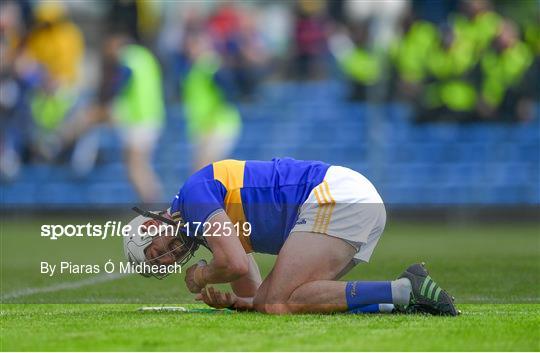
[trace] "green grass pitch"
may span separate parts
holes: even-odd
[[[3,219],[0,227],[2,292],[0,349],[4,351],[21,350],[126,351],[189,350],[193,351],[232,350],[322,350],[327,351],[388,350],[411,351],[438,350],[523,350],[540,351],[540,226],[536,224],[469,224],[455,225],[390,222],[369,264],[358,265],[345,279],[393,279],[410,263],[423,260],[437,282],[455,296],[463,315],[455,318],[414,315],[324,315],[270,316],[254,313],[212,314],[208,313],[140,312],[135,310],[143,305],[176,304],[189,307],[204,307],[193,302],[183,285],[183,275],[172,276],[164,280],[146,279],[135,275],[71,286],[82,278],[68,276],[47,278],[39,273],[39,260],[67,259],[80,262],[122,258],[120,242],[115,238],[110,241],[73,239],[48,240],[39,239],[39,228],[44,219],[27,222]],[[268,272],[274,260],[273,256],[257,256],[263,274]],[[70,222],[87,223],[82,219]]]

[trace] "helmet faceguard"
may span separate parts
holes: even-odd
[[[183,225],[181,220],[175,221],[163,215],[169,213],[166,211],[149,212],[134,206],[133,210],[140,215],[130,222],[131,228],[131,232],[129,236],[124,238],[124,249],[126,257],[131,263],[136,264],[146,263],[150,265],[155,265],[160,258],[167,256],[174,256],[175,262],[181,266],[185,265],[193,256],[200,245],[208,247],[204,240],[194,237],[188,237],[183,231]],[[174,237],[166,247],[167,251],[153,258],[147,258],[146,249],[157,239],[163,239],[166,237]],[[166,225],[165,229],[170,229],[174,230],[165,234],[150,234],[146,230],[150,225],[154,226],[158,229],[164,224]],[[159,279],[166,277],[169,273],[150,273],[142,272],[141,274],[146,277],[154,276]]]

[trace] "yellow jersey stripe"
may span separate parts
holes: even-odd
[[[241,230],[243,229],[242,225],[247,221],[246,218],[243,207],[241,195],[241,189],[244,183],[244,179],[245,161],[231,160],[225,160],[213,163],[214,178],[223,184],[227,191],[224,201],[225,211],[233,224],[238,224]],[[253,251],[249,236],[240,233],[239,239],[245,251],[249,253]]]
[[[250,237],[245,235],[242,230],[244,228],[242,227],[246,220],[242,203],[240,189],[233,189],[235,190],[228,191],[225,198],[225,211],[231,220],[232,224],[239,224],[240,230],[239,239],[244,249],[247,253],[253,252]]]
[[[225,160],[213,163],[214,178],[222,183],[228,191],[241,188],[243,187],[244,179],[245,161],[231,160]]]

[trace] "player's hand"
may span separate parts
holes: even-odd
[[[215,288],[211,286],[207,286],[206,288],[202,289],[195,299],[203,302],[212,307],[217,309],[228,308],[234,305],[237,301],[237,297],[233,293],[227,292],[222,292]]]
[[[200,276],[200,269],[198,277],[196,274],[196,268],[206,266],[206,261],[201,260],[193,265],[189,267],[186,271],[185,282],[188,289],[191,293],[200,293],[204,287],[206,283],[202,283]]]

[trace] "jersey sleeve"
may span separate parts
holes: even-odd
[[[226,191],[223,185],[218,180],[206,180],[193,183],[187,183],[180,191],[173,203],[173,209],[179,210],[185,222],[193,223],[194,222],[205,222],[211,216],[217,212],[223,210]]]

